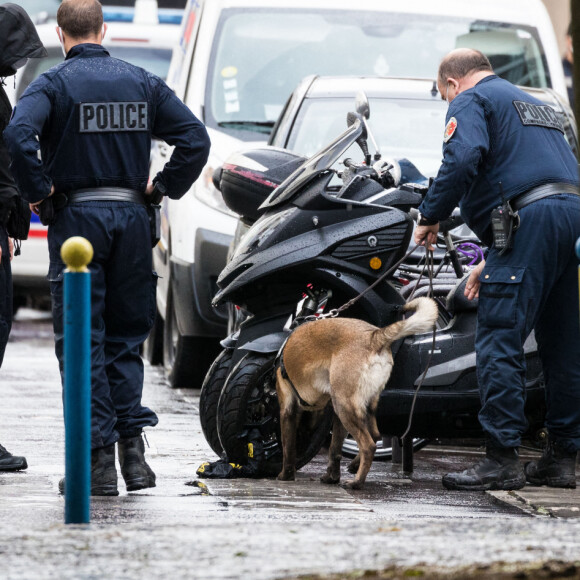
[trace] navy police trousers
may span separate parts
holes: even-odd
[[[91,384],[92,388],[91,409],[91,436],[93,449],[109,445],[122,438],[138,435],[143,427],[157,425],[158,419],[154,412],[141,404],[144,373],[139,349],[152,327],[155,313],[155,294],[157,277],[152,271],[151,240],[146,207],[135,203],[94,201],[68,205],[57,213],[55,224],[49,226],[48,237],[50,260],[49,278],[51,285],[56,354],[63,373],[63,264],[60,254],[62,243],[72,236],[83,236],[91,242],[95,255],[89,267],[91,274]]]
[[[580,328],[578,282],[578,263],[573,245],[580,236],[580,197],[562,194],[537,201],[519,210],[521,224],[515,235],[514,248],[503,255],[492,248],[482,272],[478,311],[478,325],[476,339],[477,369],[482,405],[479,417],[481,425],[492,442],[503,447],[518,447],[528,424],[524,414],[525,392],[525,360],[522,345],[533,329],[544,373],[547,405],[546,425],[551,439],[556,440],[568,451],[580,450]]]

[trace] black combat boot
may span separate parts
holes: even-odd
[[[27,468],[27,462],[25,457],[19,456],[14,456],[9,452],[0,444],[0,471],[14,471],[23,470]]]
[[[519,461],[518,448],[506,448],[487,446],[485,458],[471,468],[461,472],[448,474],[443,477],[442,482],[444,487],[451,490],[470,490],[474,491],[497,490],[512,490],[524,488],[526,480],[523,469]]]
[[[91,450],[91,496],[118,496],[119,494],[117,487],[117,473],[115,465],[115,444],[100,448]],[[64,495],[65,487],[65,477],[59,481],[59,492]]]
[[[128,438],[121,438],[118,442],[118,450],[119,460],[121,467],[121,472],[126,484],[127,491],[134,491],[157,486],[155,485],[156,475],[146,462],[144,457],[145,449],[141,435]]]
[[[527,462],[525,466],[525,473],[527,481],[532,484],[537,486],[546,485],[551,487],[564,488],[576,488],[576,477],[575,470],[577,451],[570,452],[563,449],[557,442],[549,440],[541,458],[537,461]]]

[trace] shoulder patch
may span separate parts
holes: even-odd
[[[455,117],[451,117],[447,124],[445,128],[444,135],[444,139],[443,139],[445,143],[449,141],[455,132],[457,128],[458,125],[457,121]]]
[[[525,126],[537,126],[556,129],[564,133],[564,129],[560,120],[557,115],[555,110],[550,105],[539,105],[522,101],[513,101],[514,105],[522,123]]]

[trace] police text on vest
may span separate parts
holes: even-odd
[[[79,123],[79,131],[83,133],[106,132],[141,131],[148,131],[148,111],[147,102],[108,102],[106,103],[81,103],[79,109],[80,114]]]
[[[518,113],[523,125],[530,126],[539,126],[549,128],[557,129],[564,133],[564,129],[554,109],[548,105],[539,105],[522,101],[512,101]]]

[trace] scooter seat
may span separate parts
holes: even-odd
[[[468,278],[470,274],[466,274],[455,286],[448,294],[446,300],[446,306],[447,310],[454,314],[461,312],[476,310],[478,303],[478,299],[468,300],[464,293]]]

